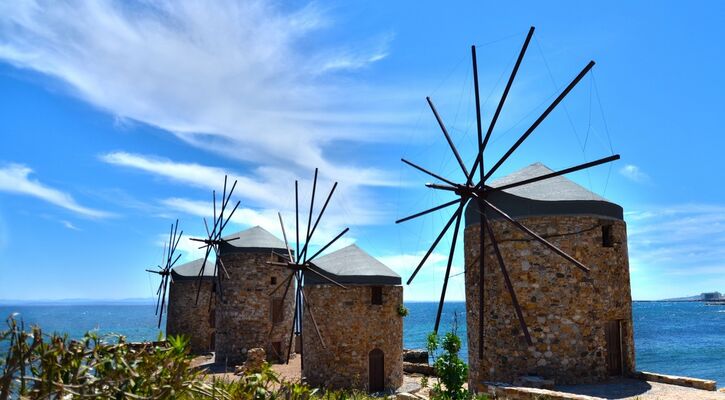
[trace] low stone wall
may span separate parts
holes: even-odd
[[[716,381],[712,380],[707,380],[687,377],[667,375],[641,371],[637,371],[634,375],[635,378],[642,380],[662,383],[694,388],[709,391],[715,391],[717,388]]]
[[[562,392],[551,390],[513,386],[505,384],[491,383],[486,383],[479,387],[479,393],[483,392],[489,394],[494,398],[498,399],[517,400],[536,400],[540,399],[555,400],[601,400],[601,398]]]

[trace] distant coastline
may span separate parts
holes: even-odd
[[[78,306],[93,306],[97,305],[101,306],[114,305],[155,305],[156,298],[136,298],[114,299],[50,299],[30,300],[8,299],[0,299],[0,306]]]

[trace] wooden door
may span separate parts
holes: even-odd
[[[381,392],[386,388],[384,383],[385,378],[384,367],[384,354],[382,350],[378,349],[375,349],[369,352],[369,392]]]
[[[605,325],[605,329],[607,368],[610,376],[618,376],[622,375],[622,352],[621,329],[621,325],[619,320],[612,321],[608,321]]]

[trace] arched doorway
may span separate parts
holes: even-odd
[[[376,348],[369,352],[369,392],[380,392],[385,389],[384,354],[382,350]]]

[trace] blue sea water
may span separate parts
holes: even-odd
[[[633,309],[636,361],[639,370],[717,380],[720,385],[725,385],[725,305],[709,306],[702,303],[634,302]],[[117,333],[125,335],[130,341],[155,340],[159,335],[153,305],[77,305],[59,306],[0,306],[0,316],[6,316],[16,311],[27,325],[38,324],[47,332],[55,331],[67,333],[71,337],[79,337],[89,330],[96,330],[101,334]],[[410,313],[404,320],[404,348],[424,348],[428,334],[432,331],[438,303],[416,302],[406,304]],[[446,303],[442,317],[440,332],[448,332],[455,325],[463,343],[462,356],[467,359],[465,304],[461,302]]]

